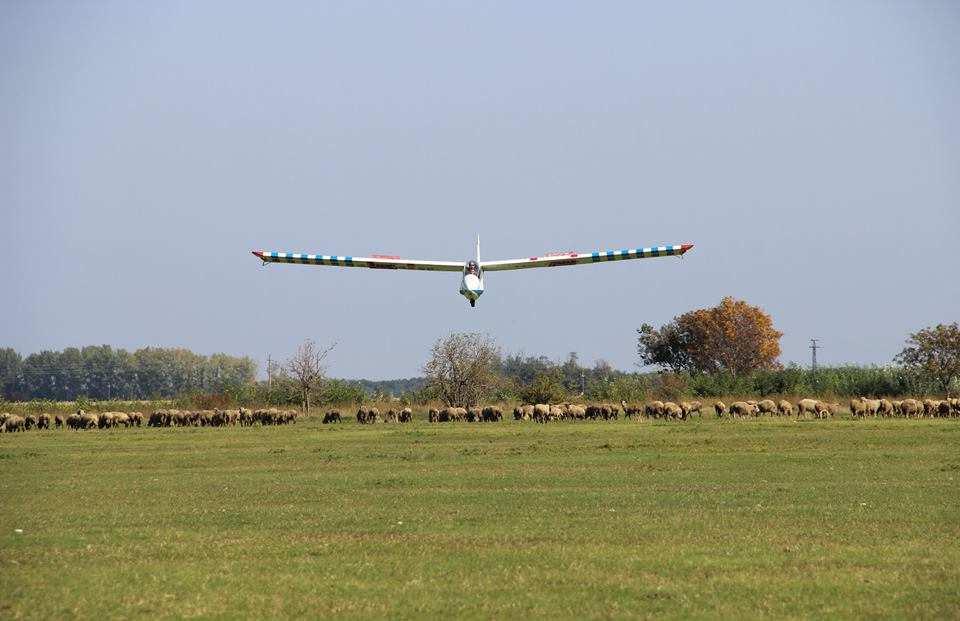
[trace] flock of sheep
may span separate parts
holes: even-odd
[[[208,427],[267,425],[278,425],[295,423],[299,413],[291,410],[263,409],[252,410],[241,408],[237,410],[205,410],[197,411],[175,410],[157,410],[147,416],[140,412],[113,412],[93,413],[80,410],[70,415],[40,413],[23,416],[5,413],[0,413],[0,432],[18,432],[33,429],[57,429],[64,428],[76,430],[103,429],[123,427],[141,427],[145,422],[148,427]]]
[[[0,412],[0,433],[65,428],[76,430],[139,427],[145,423],[150,427],[208,427],[268,425],[296,423],[299,413],[291,410],[241,408],[236,410],[157,410],[147,416],[140,412],[116,412],[90,413],[80,410],[71,415],[30,414],[23,416]],[[518,406],[513,410],[514,420],[544,423],[563,420],[615,420],[622,414],[627,418],[640,418],[686,420],[695,415],[703,415],[704,405],[698,401],[676,403],[653,401],[642,405],[619,404],[534,404]],[[859,397],[849,400],[849,413],[855,419],[870,417],[960,417],[960,398],[887,400]],[[787,400],[735,401],[728,406],[719,400],[712,405],[716,417],[746,418],[766,415],[829,418],[837,416],[841,411],[840,403],[807,398],[793,403]],[[497,422],[503,420],[504,412],[499,406],[469,408],[447,407],[428,410],[429,423],[454,422]],[[377,407],[360,406],[356,414],[357,424],[410,423],[414,417],[412,408],[388,409],[382,414]],[[343,419],[339,411],[332,410],[323,415],[322,424],[340,423]]]

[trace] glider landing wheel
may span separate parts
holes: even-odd
[[[470,300],[470,304],[472,308],[475,307],[476,301],[477,300]]]

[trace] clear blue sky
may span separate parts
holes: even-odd
[[[87,344],[186,346],[197,351],[286,357],[304,337],[339,341],[329,369],[334,376],[383,378],[418,374],[432,341],[454,329],[488,332],[508,351],[601,358],[627,370],[635,361],[635,329],[735,295],[767,309],[783,333],[784,361],[808,361],[808,337],[822,339],[822,362],[887,363],[909,332],[930,324],[960,319],[960,5],[956,2],[444,3],[38,2],[0,3],[0,239],[7,257],[0,268],[0,343],[25,352]],[[686,259],[657,259],[564,269],[487,274],[487,291],[474,311],[457,293],[458,275],[260,265],[248,252],[256,248],[358,255],[380,252],[429,259],[466,259],[478,232],[485,258],[510,258],[559,251],[696,242]]]

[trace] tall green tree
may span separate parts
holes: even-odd
[[[956,322],[949,324],[941,324],[923,329],[909,336],[906,346],[894,359],[909,369],[930,380],[944,392],[948,391],[952,382],[960,380],[960,326]]]

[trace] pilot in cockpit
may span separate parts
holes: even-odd
[[[471,260],[467,262],[467,267],[466,272],[467,274],[478,275],[478,265],[476,261]]]

